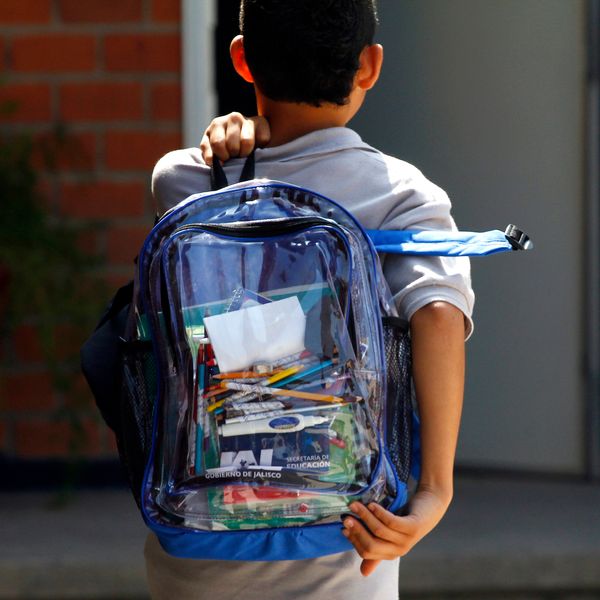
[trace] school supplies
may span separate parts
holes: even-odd
[[[121,343],[123,371],[119,443],[143,517],[168,552],[179,557],[242,560],[304,559],[350,549],[339,524],[351,501],[377,502],[396,513],[407,503],[409,486],[419,477],[418,422],[413,409],[410,375],[410,342],[406,324],[399,319],[379,267],[377,254],[369,236],[344,208],[318,194],[286,184],[255,180],[247,185],[190,197],[163,216],[148,236],[140,252],[129,320]],[[454,252],[458,244],[468,254],[476,245],[477,235],[459,237],[444,231],[434,241],[419,234],[396,241],[388,236],[377,238],[377,247],[387,252]],[[521,244],[510,231],[509,238],[498,232],[485,236],[485,252],[508,250]]]
[[[299,431],[308,427],[322,424],[328,422],[328,418],[324,417],[312,416],[306,417],[295,412],[294,414],[282,415],[267,419],[256,420],[245,422],[231,423],[227,423],[219,427],[219,434],[225,437],[256,434],[263,433],[289,433]]]
[[[269,386],[286,379],[294,375],[303,369],[303,365],[296,365],[283,370],[269,377],[264,381],[264,385]]]
[[[264,374],[257,371],[242,371],[240,372],[219,373],[214,376],[214,378],[219,380],[224,379],[260,379]],[[272,370],[271,373],[275,373]]]
[[[206,385],[206,372],[207,368],[205,360],[206,352],[204,343],[200,343],[197,355],[197,370],[195,391],[196,391],[195,405],[196,417],[193,421],[196,427],[195,432],[193,432],[195,443],[189,445],[195,448],[194,464],[193,465],[195,474],[202,474],[203,467],[204,423],[204,393]]]
[[[267,362],[276,360],[304,349],[304,336],[306,324],[306,318],[296,295],[279,300],[204,318],[204,323],[214,349],[217,361],[222,371],[233,371],[243,369],[259,361]]]
[[[298,368],[295,374],[293,373],[286,374],[285,378],[282,377],[279,381],[275,380],[270,383],[275,385],[275,387],[288,386],[300,379],[307,379],[315,374],[328,368],[334,365],[334,361],[331,359],[319,363],[309,368]]]
[[[244,391],[250,393],[254,393],[258,395],[275,395],[284,396],[290,398],[297,398],[322,402],[343,402],[345,398],[331,395],[307,392],[285,388],[270,388],[265,386],[230,382],[221,384],[227,389],[232,390]]]
[[[291,412],[295,413],[314,412],[325,410],[337,410],[340,406],[344,406],[347,404],[329,404],[329,405],[297,407],[284,410],[272,410],[247,414],[240,416],[226,417],[225,422],[226,424],[248,422],[269,417],[283,416]]]

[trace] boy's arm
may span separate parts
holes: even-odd
[[[422,471],[417,491],[412,498],[407,516],[396,516],[373,502],[368,507],[356,502],[349,507],[361,521],[349,517],[344,520],[344,533],[353,544],[362,558],[361,573],[366,576],[372,573],[381,560],[404,556],[413,546],[436,526],[446,512],[453,494],[453,468],[462,404],[464,380],[464,341],[465,329],[463,312],[446,302],[433,302],[414,313],[411,323],[413,362],[413,374],[420,414],[422,443]]]

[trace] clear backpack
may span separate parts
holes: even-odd
[[[410,342],[407,324],[399,318],[381,271],[377,252],[459,255],[482,254],[527,247],[530,242],[517,230],[472,234],[444,232],[366,232],[342,206],[316,193],[280,182],[254,180],[188,198],[161,217],[141,248],[121,349],[121,399],[118,431],[119,449],[144,518],[168,552],[178,557],[242,560],[302,559],[349,550],[351,545],[341,532],[341,519],[352,501],[377,502],[393,512],[400,512],[407,502],[411,483],[419,479],[419,429],[411,387]]]

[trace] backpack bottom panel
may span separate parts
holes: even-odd
[[[350,550],[354,547],[343,535],[341,523],[336,523],[309,527],[296,527],[290,528],[247,531],[207,532],[194,532],[158,527],[150,527],[156,534],[164,550],[171,555],[180,558],[228,560],[251,561],[298,560],[320,557]]]

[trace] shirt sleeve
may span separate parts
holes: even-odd
[[[474,303],[474,294],[471,286],[470,261],[465,257],[442,257],[390,255],[382,256],[383,270],[400,315],[409,321],[416,311],[433,301],[446,301],[461,310],[465,316],[467,339],[473,331],[472,315]],[[399,200],[381,223],[380,230],[437,230],[458,231],[451,214],[451,202],[443,190],[423,177],[415,182],[409,192],[404,188]]]
[[[171,151],[161,158],[156,164],[153,170],[151,188],[157,211],[160,215],[193,194],[210,190],[210,169],[203,161],[199,149],[194,148]]]

